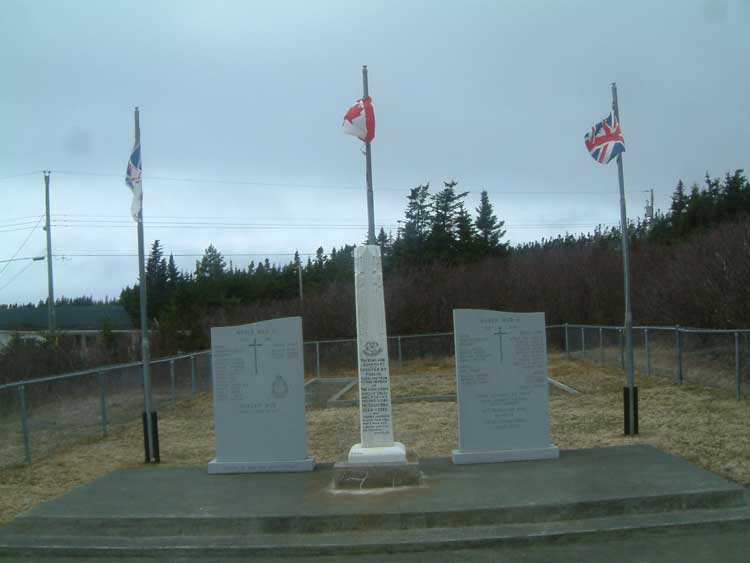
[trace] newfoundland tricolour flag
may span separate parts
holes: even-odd
[[[585,145],[591,156],[599,163],[605,164],[616,158],[620,154],[625,151],[625,146],[620,125],[612,111],[609,116],[593,126],[585,136]]]
[[[357,101],[345,114],[342,126],[344,133],[356,136],[365,143],[369,143],[374,139],[375,133],[375,124],[374,111],[371,98],[368,96]]]
[[[134,220],[138,221],[141,213],[142,199],[142,195],[141,174],[142,176],[140,143],[138,141],[133,148],[127,167],[126,174],[126,183],[133,193],[133,199],[131,205],[131,214]]]

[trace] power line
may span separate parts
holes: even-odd
[[[149,214],[149,219],[153,221],[165,219],[200,220],[221,220],[228,221],[232,220],[259,221],[270,219],[268,217],[234,216],[229,215],[215,216],[174,215],[155,215]],[[51,214],[54,219],[63,218],[67,218],[78,219],[82,218],[111,219],[118,221],[133,222],[131,217],[126,215],[80,214]],[[286,217],[287,220],[294,221],[315,221],[319,216],[314,217]],[[396,222],[397,219],[392,218],[382,219],[387,222]]]
[[[32,227],[36,225],[37,221],[22,221],[24,222],[13,223],[9,223],[4,225],[0,225],[0,228],[10,228],[26,226],[32,226]]]
[[[11,226],[6,223],[21,222],[26,222],[33,223],[33,219],[34,220],[38,219],[38,218],[43,215],[37,214],[36,215],[24,216],[4,219],[0,219],[0,227],[4,227]],[[27,221],[31,219],[32,221]]]
[[[37,227],[31,226],[27,227],[23,227],[7,229],[0,230],[0,233],[13,232],[31,230],[35,229]]]
[[[26,176],[28,176],[41,173],[41,170],[36,170],[34,171],[27,172],[1,177],[0,176],[0,181],[3,181],[15,178]]]
[[[22,269],[13,276],[6,284],[1,287],[0,286],[0,291],[2,291],[10,285],[21,275],[29,269],[34,263],[35,262],[31,261]]]
[[[365,229],[367,226],[355,225],[296,225],[274,224],[204,224],[200,225],[185,223],[164,224],[162,223],[151,223],[147,221],[143,224],[152,228],[182,230],[180,229],[195,230],[253,230],[257,229],[290,230],[358,230]],[[132,224],[108,223],[78,223],[72,224],[56,222],[52,225],[57,228],[132,228]],[[383,227],[392,230],[398,227],[395,225],[382,225]]]
[[[22,249],[28,241],[40,223],[43,217],[40,217],[35,225],[16,251],[13,255],[10,260],[14,259]],[[5,265],[0,271],[0,278],[3,274],[8,267],[11,261],[7,261]]]
[[[314,190],[318,189],[335,190],[364,190],[365,185],[348,185],[270,182],[255,180],[234,180],[211,178],[201,178],[158,176],[143,176],[144,181],[188,183],[195,184],[211,184],[268,187],[279,187],[294,189]],[[604,196],[613,195],[606,190],[586,191],[571,190],[563,191],[544,190],[532,191],[525,190],[510,191],[487,189],[488,193],[499,195],[516,195],[520,196],[535,195],[600,195]],[[120,174],[113,174],[84,171],[75,171],[53,170],[57,174],[75,176],[85,176],[115,178],[125,178]],[[375,191],[408,192],[416,186],[408,187],[404,186],[390,187],[378,186]],[[470,193],[476,193],[478,190],[466,190]]]
[[[75,253],[54,254],[53,257],[57,258],[92,257],[133,257],[138,256],[137,253],[83,253],[73,252]],[[296,253],[282,252],[257,252],[253,253],[221,253],[223,257],[254,257],[285,256],[294,256]],[[170,255],[176,258],[181,257],[203,257],[206,253],[170,253]],[[298,252],[298,256],[314,256],[318,253],[312,252]]]
[[[28,257],[24,257],[1,260],[0,259],[0,263],[1,263],[30,260],[37,261],[42,260],[45,258],[42,256],[38,256],[34,257],[30,256]]]
[[[364,186],[323,184],[291,183],[268,182],[253,180],[249,180],[205,179],[181,177],[157,176],[144,176],[142,180],[154,182],[170,182],[204,184],[237,185],[267,187],[276,187],[310,189],[328,189],[351,190],[362,190]],[[93,172],[79,171],[69,171],[53,170],[56,174],[78,176],[108,177],[123,178],[122,175],[109,174]],[[397,191],[409,190],[411,188],[398,187],[392,188],[384,187],[380,190]]]

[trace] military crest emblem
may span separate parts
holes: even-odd
[[[277,399],[282,399],[286,397],[289,391],[287,383],[281,375],[277,375],[274,379],[272,383],[272,389],[271,389],[273,397]]]
[[[362,351],[365,356],[373,357],[379,355],[383,350],[382,346],[378,342],[374,341],[366,342]]]

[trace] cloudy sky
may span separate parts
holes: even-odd
[[[747,125],[750,79],[746,33],[750,19],[750,3],[742,0],[625,1],[605,5],[597,1],[457,1],[182,2],[4,0],[0,5],[2,82],[0,90],[0,202],[0,303],[39,301],[47,293],[45,261],[13,260],[43,255],[45,247],[43,169],[50,169],[55,295],[113,297],[137,280],[136,228],[129,215],[130,195],[122,179],[133,140],[133,107],[141,106],[146,241],[158,240],[186,271],[210,243],[240,267],[258,259],[289,260],[284,254],[361,242],[367,234],[362,144],[339,130],[343,113],[361,93],[361,66],[367,63],[378,128],[373,150],[376,225],[396,234],[409,188],[427,182],[435,189],[451,178],[470,193],[466,202],[474,209],[485,188],[513,243],[591,229],[598,223],[615,224],[619,218],[616,165],[600,166],[588,156],[582,141],[587,128],[610,112],[610,82],[617,81],[627,151],[624,161],[629,216],[644,216],[645,190],[654,188],[657,208],[665,209],[678,178],[699,183],[708,169],[714,177],[748,165]]]

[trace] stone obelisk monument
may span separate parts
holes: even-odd
[[[380,246],[367,244],[356,248],[354,257],[359,385],[361,442],[353,446],[349,453],[349,463],[381,463],[406,462],[406,452],[403,444],[394,442],[391,405],[389,367]]]

